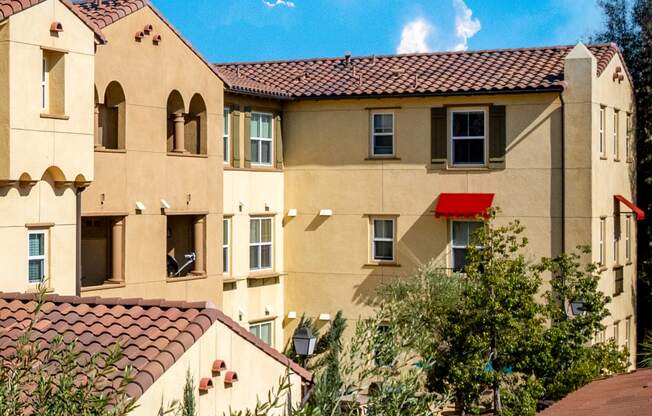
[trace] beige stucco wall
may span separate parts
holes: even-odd
[[[221,322],[217,322],[169,369],[145,393],[136,403],[140,406],[133,412],[133,416],[153,416],[158,414],[161,404],[168,405],[175,400],[181,400],[188,371],[195,382],[195,393],[198,405],[198,415],[216,415],[229,414],[229,409],[238,410],[254,409],[258,398],[265,403],[269,391],[278,389],[280,380],[286,376],[287,368],[281,363],[272,358],[257,347],[239,336]],[[224,380],[225,372],[215,374],[211,372],[212,363],[217,359],[225,361],[228,371],[236,371],[239,381],[231,386],[225,385]],[[296,405],[301,401],[301,378],[292,372],[290,377],[292,401]],[[211,377],[214,385],[207,393],[199,395],[197,388],[200,378]],[[269,414],[278,415],[286,414],[284,406]],[[287,396],[283,396],[281,403],[285,402]]]
[[[3,243],[0,260],[3,265],[3,276],[0,291],[30,290],[27,279],[27,225],[48,230],[47,276],[51,288],[59,294],[75,294],[75,256],[76,192],[75,183],[93,180],[93,109],[94,33],[73,13],[58,0],[49,0],[14,15],[0,25],[0,158],[0,239]],[[40,91],[43,49],[64,52],[65,74],[65,112],[58,118],[42,117]],[[50,26],[53,21],[61,22],[64,30],[54,37],[50,32]],[[17,184],[18,180],[31,181],[33,186]]]
[[[223,84],[212,71],[148,6],[106,27],[103,32],[110,42],[98,48],[96,60],[96,89],[101,102],[109,82],[118,81],[126,95],[126,141],[124,150],[99,150],[95,152],[96,181],[83,195],[83,215],[126,215],[124,254],[125,286],[109,289],[85,290],[85,293],[106,296],[129,296],[189,300],[209,300],[221,305],[222,262],[221,257],[222,233],[222,138]],[[167,201],[175,214],[206,214],[206,277],[166,280],[166,214],[161,211],[161,199]],[[193,95],[200,94],[207,108],[207,156],[167,154],[166,106],[169,94],[175,90],[181,94],[187,113]],[[154,28],[153,33],[137,43],[133,35],[151,23]],[[162,42],[156,46],[152,41],[153,35],[162,35]],[[136,201],[142,202],[147,208],[141,212],[136,211]]]
[[[533,260],[561,252],[561,159],[562,103],[557,93],[484,96],[383,99],[307,100],[287,104],[285,108],[285,207],[298,209],[297,218],[285,218],[286,309],[313,317],[343,309],[347,318],[354,319],[369,313],[378,285],[396,277],[410,275],[419,264],[435,259],[444,265],[450,265],[450,221],[434,218],[435,201],[440,192],[495,192],[494,206],[500,207],[499,222],[517,218],[526,226],[529,240],[528,255]],[[566,109],[566,249],[571,250],[579,244],[597,246],[595,222],[597,207],[609,208],[605,215],[612,215],[614,193],[631,197],[632,187],[625,163],[607,162],[602,171],[592,170],[592,107],[581,96],[587,91],[581,63],[573,61],[567,67],[570,94],[564,93]],[[430,170],[430,108],[445,105],[488,105],[506,105],[507,150],[505,170]],[[397,219],[397,264],[390,267],[369,264],[369,216],[375,214],[394,215]],[[370,112],[376,108],[395,113],[397,160],[368,160]],[[606,104],[624,109],[632,102],[627,91],[616,92],[597,85],[606,83],[615,88],[625,89],[610,84],[612,69],[608,68],[595,86],[588,88]],[[610,305],[613,315],[624,318],[635,313],[630,293]],[[626,292],[631,292],[635,278],[634,265],[627,267]],[[597,178],[614,175],[608,187],[602,187]],[[318,217],[320,209],[333,209],[333,217]],[[290,322],[284,334],[288,337],[294,324]],[[601,284],[606,287],[613,279],[611,275]],[[596,74],[594,66],[586,69],[586,73]],[[621,346],[626,331],[621,327]]]
[[[241,111],[240,116],[232,119],[239,123],[237,127],[231,129],[231,140],[237,140],[240,150],[240,163],[234,166],[232,159],[224,173],[224,187],[223,210],[225,217],[230,218],[230,269],[224,276],[223,311],[246,328],[249,323],[272,321],[273,332],[272,347],[283,351],[284,346],[283,321],[286,314],[284,306],[284,287],[285,283],[283,218],[286,210],[284,206],[284,180],[283,171],[274,167],[248,169],[244,168],[244,108],[248,107],[255,111],[277,111],[281,109],[280,103],[268,100],[261,100],[228,94],[225,99],[228,106],[233,110]],[[272,233],[272,269],[259,272],[250,272],[249,262],[250,222],[251,217],[260,215],[271,217],[273,226]]]

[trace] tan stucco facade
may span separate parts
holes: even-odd
[[[24,291],[34,289],[28,278],[28,232],[43,232],[45,242],[42,252],[43,278],[52,290],[62,294],[75,294],[76,248],[76,193],[93,179],[93,113],[92,109],[95,35],[71,10],[57,0],[48,0],[11,17],[0,24],[0,239],[4,248],[0,251],[0,261],[3,265],[2,291]],[[56,60],[49,61],[49,83],[43,83],[43,60],[49,55],[56,56]],[[63,32],[54,33],[50,31],[52,22],[60,22]],[[42,88],[46,88],[46,98],[42,98]]]
[[[82,213],[85,219],[111,218],[113,228],[110,241],[121,245],[106,255],[111,258],[111,272],[104,283],[89,279],[83,293],[105,296],[130,296],[186,300],[209,300],[221,305],[222,262],[221,258],[222,204],[222,162],[221,139],[223,100],[223,86],[221,81],[204,61],[148,6],[104,28],[103,32],[110,42],[97,48],[95,86],[98,105],[110,106],[108,88],[117,81],[125,99],[118,107],[119,129],[125,129],[118,137],[118,148],[107,148],[99,139],[95,151],[95,182],[83,195]],[[185,144],[200,137],[197,149],[176,151],[177,141],[171,150],[170,124],[177,128],[176,114],[170,114],[171,105],[178,105],[182,131],[186,122]],[[183,256],[192,252],[198,255],[189,273],[182,277],[169,277],[166,268],[166,254],[172,254],[181,265],[185,260]],[[198,118],[199,131],[189,128],[189,115],[198,102],[203,107]],[[153,32],[139,41],[133,37],[147,25],[153,25]],[[179,238],[179,245],[171,249],[169,240]],[[82,248],[95,247],[91,238]],[[156,35],[161,35],[161,43],[152,41]]]
[[[597,147],[599,105],[620,109],[620,155],[625,153],[625,114],[632,111],[632,90],[628,81],[613,81],[611,74],[622,64],[616,56],[601,77],[597,79],[595,58],[587,58],[581,45],[569,57],[566,64],[567,84],[564,94],[552,93],[370,99],[306,100],[287,103],[284,108],[285,210],[296,209],[299,215],[285,220],[286,309],[315,318],[342,309],[348,319],[355,319],[368,314],[378,286],[394,278],[410,275],[418,266],[434,259],[446,267],[451,267],[451,221],[433,216],[439,193],[495,193],[494,206],[500,207],[499,222],[518,218],[527,228],[528,256],[534,261],[543,256],[553,256],[581,245],[592,245],[594,261],[598,259],[599,216],[606,216],[607,259],[611,259],[614,216],[614,195],[621,194],[631,200],[635,199],[631,164],[622,155],[619,161],[600,159]],[[432,169],[430,158],[430,112],[433,107],[452,106],[481,108],[498,104],[506,108],[507,151],[504,169]],[[617,295],[609,307],[612,315],[605,322],[607,339],[616,334],[620,345],[625,345],[628,333],[633,363],[635,355],[635,257],[635,221],[631,220],[631,259],[624,266],[624,293]],[[396,226],[396,260],[389,265],[371,262],[370,219],[378,216],[394,218]],[[395,114],[395,157],[380,160],[369,157],[370,117],[375,111]],[[611,297],[614,287],[614,263],[609,260],[602,274],[601,290]],[[565,161],[565,193],[562,199],[562,153]],[[291,335],[295,324],[291,320],[286,328],[286,337]],[[562,203],[565,199],[565,233],[562,224]],[[622,261],[625,250],[624,237],[619,242]],[[332,216],[318,215],[323,210],[332,210]],[[619,330],[613,328],[614,322],[619,322]],[[622,215],[621,228],[626,226]],[[606,142],[611,146],[611,134]]]

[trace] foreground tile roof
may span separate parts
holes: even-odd
[[[189,303],[158,300],[107,298],[84,298],[69,296],[47,295],[38,323],[33,334],[33,339],[43,341],[46,346],[58,335],[62,335],[66,343],[77,339],[77,346],[81,352],[79,361],[88,359],[90,354],[105,352],[119,340],[125,356],[118,364],[118,372],[114,373],[112,381],[117,386],[127,364],[133,366],[135,379],[126,389],[130,397],[137,399],[168,369],[218,320],[249,342],[305,379],[311,379],[311,373],[270,347],[215,308],[212,304],[204,302]],[[16,341],[31,321],[36,304],[34,294],[0,293],[0,356],[5,358],[15,351]]]
[[[624,416],[652,416],[652,369],[640,369],[632,373],[619,375],[593,382],[566,397],[538,414],[541,416],[611,416],[615,415]]]
[[[79,10],[101,29],[111,24],[132,13],[141,9],[150,3],[146,0],[102,0],[100,7],[97,0],[76,0],[75,4]]]
[[[216,64],[215,67],[227,85],[227,90],[237,93],[266,95],[275,94],[280,98],[288,97],[299,98],[352,97],[396,95],[437,95],[551,90],[557,91],[562,89],[564,59],[574,46],[557,46],[534,48],[489,50],[464,52],[446,52],[415,54],[335,58]],[[615,54],[619,53],[616,44],[597,44],[587,46],[597,59],[597,71],[599,76]]]
[[[42,3],[48,0],[0,0],[0,23],[11,16],[35,5]],[[89,28],[93,30],[98,39],[102,42],[105,42],[106,40],[98,27],[76,8],[70,0],[61,0],[61,2],[80,18]]]

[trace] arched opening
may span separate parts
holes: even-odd
[[[184,126],[185,122],[184,112],[185,108],[182,96],[176,89],[169,94],[167,101],[167,152],[177,152],[181,153],[185,152],[184,136],[185,130]]]
[[[185,147],[188,152],[194,154],[207,154],[206,148],[207,126],[206,107],[204,101],[200,94],[195,94],[191,100],[189,108],[189,113],[186,118],[185,125]]]
[[[101,145],[107,149],[125,149],[125,127],[126,113],[125,94],[120,84],[116,81],[112,81],[107,87],[104,98],[104,103],[100,105],[99,129],[101,132]]]

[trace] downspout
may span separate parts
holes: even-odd
[[[565,236],[566,224],[565,195],[565,120],[565,104],[563,96],[563,89],[559,94],[561,105],[561,252],[563,255],[566,251],[566,240]]]
[[[76,239],[75,237],[76,245],[76,274],[75,295],[80,297],[81,291],[82,268],[81,251],[81,241],[82,237],[81,233],[82,229],[81,218],[81,195],[85,187],[78,187],[76,190]]]

